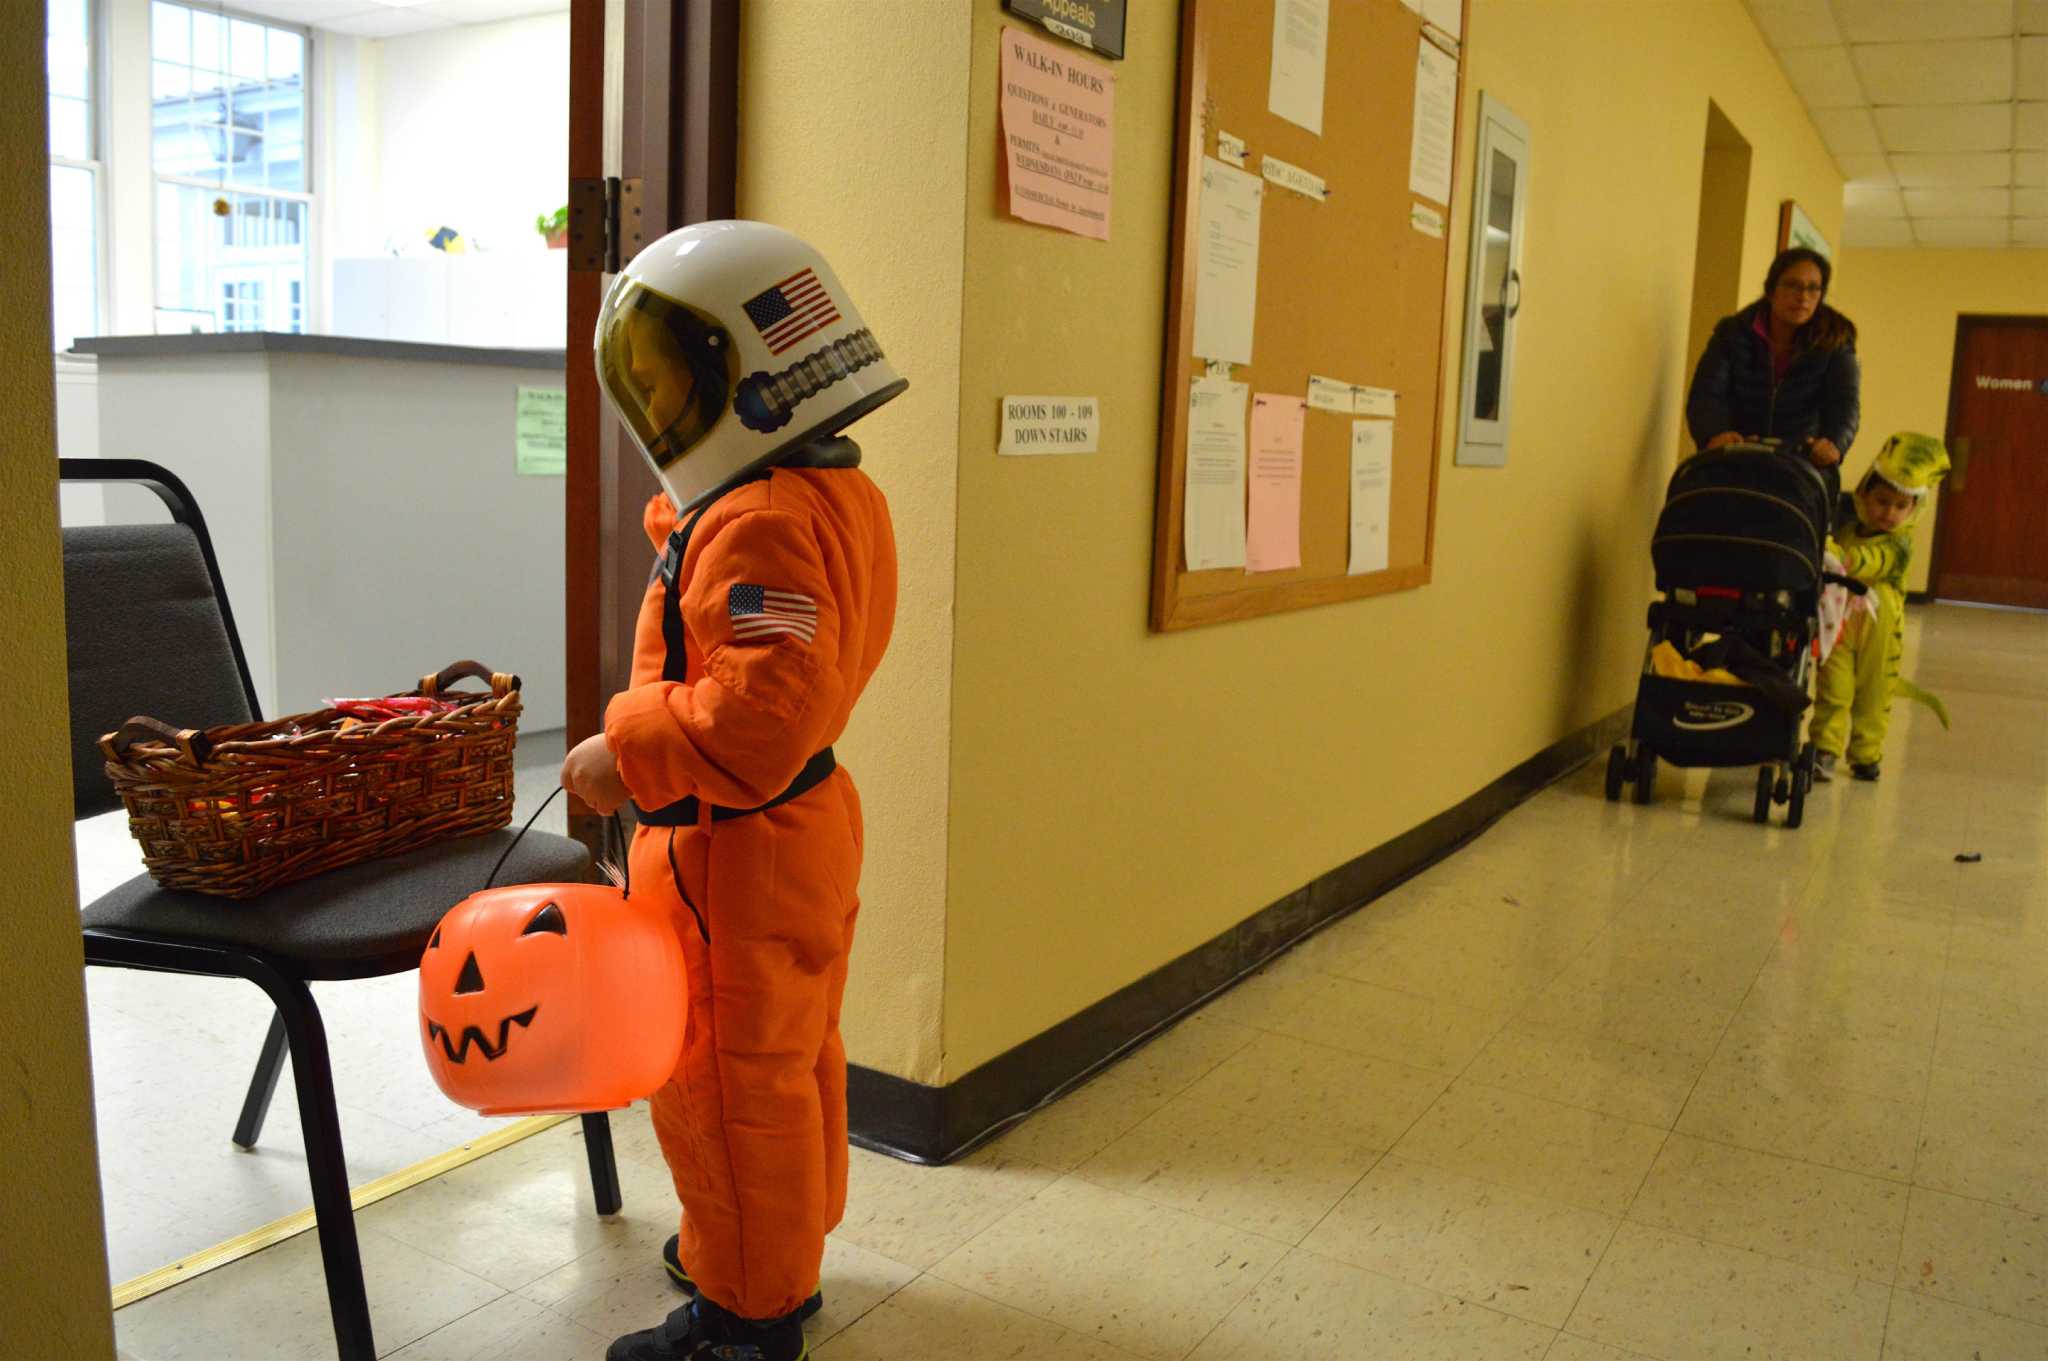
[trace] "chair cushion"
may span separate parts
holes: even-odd
[[[84,926],[168,939],[238,946],[272,957],[289,971],[307,979],[364,977],[414,968],[435,924],[458,902],[483,888],[494,864],[517,834],[508,828],[490,834],[453,839],[398,857],[370,861],[286,885],[243,902],[159,887],[145,874],[130,880],[88,905],[82,913]],[[582,843],[565,837],[529,831],[508,857],[495,885],[543,882],[588,882],[592,876],[589,854]]]

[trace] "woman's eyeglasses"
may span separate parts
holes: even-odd
[[[1777,286],[1778,291],[1793,294],[1809,295],[1817,297],[1825,293],[1825,285],[1817,282],[1811,283],[1802,283],[1789,279],[1782,279]]]

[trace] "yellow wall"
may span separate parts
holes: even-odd
[[[852,1061],[926,1083],[938,1082],[953,626],[953,576],[969,14],[958,5],[849,5],[840,0],[778,0],[744,7],[742,42],[740,213],[799,231],[829,258],[911,388],[851,432],[863,446],[867,468],[889,498],[900,541],[901,599],[891,649],[837,750],[863,790],[867,831],[861,917],[843,1024]]]
[[[1176,89],[1177,5],[1133,5],[1117,83],[1113,238],[1105,245],[1009,220],[997,200],[997,37],[1008,18],[996,0],[975,0],[967,149],[965,308],[960,371],[958,560],[943,1072],[951,1080],[1206,940],[1287,892],[1461,800],[1539,750],[1629,701],[1640,654],[1649,529],[1673,455],[1683,398],[1701,162],[1710,97],[1754,148],[1742,278],[1759,281],[1774,247],[1779,199],[1796,196],[1829,236],[1838,230],[1841,178],[1738,0],[1642,6],[1583,0],[1478,0],[1471,9],[1449,301],[1460,315],[1473,120],[1481,88],[1503,99],[1532,126],[1533,154],[1513,444],[1507,470],[1456,469],[1445,424],[1434,585],[1418,591],[1163,636],[1146,632]],[[1002,393],[1098,394],[1103,400],[1102,451],[1093,457],[1005,460],[993,455]]]
[[[2048,315],[2048,250],[1948,250],[1944,249],[1846,249],[1838,260],[1832,299],[1857,323],[1863,372],[1862,433],[1848,457],[1849,481],[1859,478],[1888,434],[1905,429],[1945,436],[1957,316],[1968,313]],[[1908,584],[1912,590],[1926,590],[1932,565],[1932,519],[1923,522]]]
[[[0,278],[0,599],[5,601],[9,667],[0,691],[0,733],[6,734],[0,812],[7,850],[7,946],[0,953],[0,1230],[0,1357],[112,1357],[113,1345],[84,1008],[83,970],[71,845],[66,659],[55,472],[48,257],[41,248],[49,233],[41,5],[0,6],[0,47],[7,76],[0,80],[0,234],[17,246]]]

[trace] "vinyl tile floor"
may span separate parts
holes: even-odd
[[[1906,670],[1947,698],[1955,730],[1901,706],[1880,784],[1839,781],[1816,791],[1803,830],[1753,826],[1748,772],[1664,772],[1654,805],[1606,804],[1592,766],[1529,801],[1448,860],[1329,927],[1092,1080],[954,1165],[933,1170],[855,1151],[849,1214],[829,1240],[811,1345],[818,1360],[1457,1358],[1869,1361],[2048,1358],[2048,674],[2048,616],[1933,606],[1912,612]],[[657,1260],[676,1208],[644,1111],[615,1116],[626,1210],[594,1217],[573,1121],[394,1197],[358,1215],[380,1348],[407,1361],[597,1358],[616,1334],[649,1325],[677,1303]],[[308,1234],[120,1311],[121,1350],[137,1360],[331,1355],[315,1240]]]

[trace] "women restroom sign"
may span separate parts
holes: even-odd
[[[1094,396],[1006,396],[1003,401],[999,455],[1083,454],[1097,452],[1099,441],[1099,402]]]

